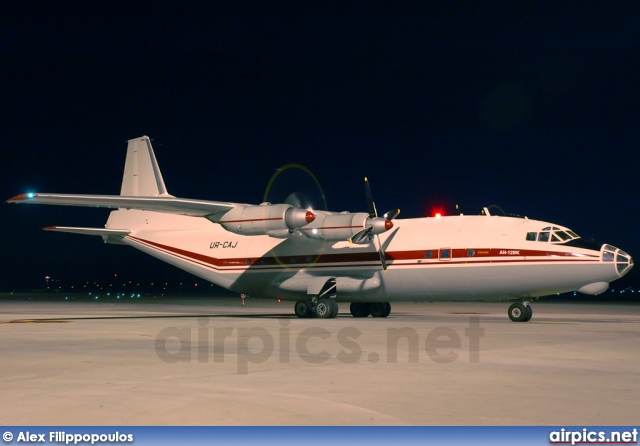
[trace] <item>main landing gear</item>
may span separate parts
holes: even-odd
[[[510,319],[514,322],[528,322],[532,317],[532,309],[527,301],[521,302],[523,303],[518,302],[511,305],[508,310],[508,315]]]
[[[367,317],[370,315],[373,317],[386,317],[390,314],[391,310],[391,306],[389,302],[375,302],[371,303],[363,302],[352,302],[350,306],[350,311],[353,316],[357,318],[363,317]]]
[[[297,317],[302,318],[309,318],[313,317],[322,318],[335,318],[338,312],[338,305],[334,298],[318,298],[314,299],[306,299],[297,301],[294,306],[294,311]],[[350,306],[350,311],[353,316],[358,318],[371,316],[376,318],[381,317],[388,317],[391,311],[391,306],[389,302],[353,302]]]
[[[322,298],[320,299],[306,299],[297,301],[294,306],[294,313],[300,318],[309,318],[313,317],[322,318],[335,318],[338,312],[338,305],[334,298]]]

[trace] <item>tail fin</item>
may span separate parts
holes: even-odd
[[[147,197],[166,196],[170,197],[166,189],[150,140],[148,136],[141,137],[129,140],[120,196],[142,196]]]

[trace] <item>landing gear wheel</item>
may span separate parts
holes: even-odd
[[[335,318],[337,315],[339,310],[339,306],[335,299],[328,299],[332,309],[332,316],[331,314],[330,318]]]
[[[368,317],[371,312],[370,304],[361,302],[352,302],[350,306],[350,311],[353,317],[359,318],[364,317]]]
[[[531,320],[532,316],[533,313],[532,308],[530,305],[526,305],[528,306],[525,306],[526,311],[527,311],[525,320],[523,321],[527,322]]]
[[[334,309],[337,308],[337,304],[330,299],[323,298],[325,299],[319,299],[315,307],[315,313],[318,318],[328,318],[335,317],[334,313]]]
[[[371,312],[372,317],[386,317],[390,314],[391,308],[390,304],[387,302],[378,302],[370,304]]]
[[[295,303],[294,307],[294,311],[297,317],[302,318],[309,318],[313,316],[312,303],[308,300],[300,300]]]
[[[530,307],[518,302],[511,305],[508,310],[508,314],[510,319],[514,322],[525,322],[530,319],[532,314],[532,310],[528,309]]]

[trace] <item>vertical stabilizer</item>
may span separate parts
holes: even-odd
[[[122,184],[120,196],[170,196],[167,191],[153,150],[148,136],[141,137],[129,140]]]

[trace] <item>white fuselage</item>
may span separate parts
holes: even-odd
[[[316,292],[319,286],[334,277],[339,301],[367,301],[509,300],[535,297],[578,290],[596,294],[606,289],[606,284],[624,275],[633,264],[629,256],[610,245],[586,248],[547,241],[527,240],[527,234],[539,233],[548,227],[563,229],[549,223],[521,218],[490,216],[453,216],[437,218],[396,219],[392,229],[379,236],[389,268],[383,273],[376,243],[354,244],[344,241],[317,241],[296,232],[285,238],[276,238],[265,235],[244,236],[230,232],[204,218],[137,210],[118,210],[111,213],[107,228],[135,228],[122,242],[231,291],[260,297],[296,300]],[[621,267],[619,259],[628,259]]]

